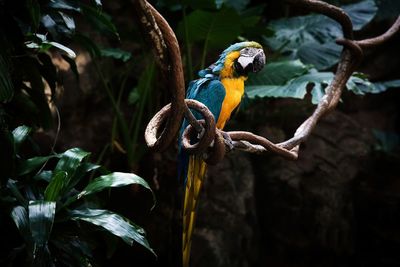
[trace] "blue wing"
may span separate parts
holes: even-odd
[[[194,99],[206,105],[213,115],[216,123],[218,120],[219,116],[224,99],[226,94],[225,89],[222,83],[218,79],[203,78],[190,82],[187,92],[186,98],[190,99]],[[179,166],[178,177],[182,177],[184,174],[185,183],[187,178],[188,156],[181,148],[181,136],[184,129],[188,126],[188,122],[184,120],[180,131],[179,140]],[[191,109],[196,119],[203,119],[200,113]]]
[[[222,83],[217,79],[202,78],[191,82],[188,89],[187,96],[185,96],[189,99],[194,99],[206,105],[211,112],[214,116],[215,121],[218,120],[222,105],[226,94],[225,89]],[[194,114],[197,119],[201,119],[201,115],[199,113],[194,111]]]

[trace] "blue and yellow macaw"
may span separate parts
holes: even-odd
[[[261,45],[256,42],[242,42],[231,45],[223,51],[218,60],[213,64],[207,68],[199,72],[199,79],[190,82],[186,98],[198,100],[207,106],[214,116],[217,129],[223,129],[232,112],[240,103],[244,93],[244,83],[246,80],[249,72],[257,72],[261,70],[265,63],[265,55]],[[181,148],[180,155],[180,170],[185,182],[185,191],[183,215],[183,241],[182,245],[183,255],[183,267],[188,267],[190,257],[191,241],[198,203],[198,197],[205,175],[207,166],[200,155],[194,155],[188,156]],[[189,124],[184,120],[181,132]],[[202,118],[198,113],[193,112],[197,120]]]

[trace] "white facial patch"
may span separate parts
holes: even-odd
[[[253,56],[249,56],[243,55],[238,58],[238,62],[242,67],[244,69],[250,64],[253,62],[254,58]]]

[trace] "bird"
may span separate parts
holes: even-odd
[[[233,44],[224,50],[220,55],[217,61],[206,68],[198,72],[199,78],[190,82],[188,88],[186,95],[186,99],[194,99],[204,104],[210,111],[213,115],[216,123],[216,128],[222,130],[229,119],[232,113],[239,105],[243,97],[245,88],[244,83],[247,79],[250,72],[259,72],[264,66],[266,62],[265,52],[259,43],[252,41],[246,41]],[[180,145],[179,154],[179,172],[178,176],[184,181],[183,217],[182,234],[182,267],[189,267],[191,246],[191,242],[196,216],[200,191],[206,175],[207,165],[204,161],[201,155],[187,155]],[[180,138],[188,123],[188,121],[184,120],[180,132]],[[192,109],[192,112],[196,119],[202,119],[200,114]]]

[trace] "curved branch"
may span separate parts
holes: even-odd
[[[383,34],[379,36],[373,38],[361,40],[356,42],[360,47],[365,48],[372,48],[382,44],[383,43],[394,36],[394,35],[400,31],[400,16],[399,16],[392,26]]]
[[[185,89],[183,71],[179,45],[175,35],[173,31],[163,17],[145,0],[134,0],[136,15],[143,30],[149,39],[159,66],[161,69],[166,84],[172,97],[171,109],[169,119],[164,130],[157,139],[147,143],[151,149],[165,150],[174,139],[180,127],[184,112],[186,106],[184,102]]]

